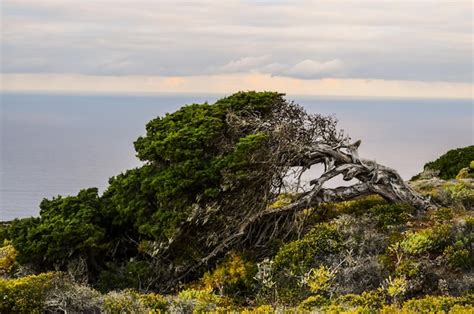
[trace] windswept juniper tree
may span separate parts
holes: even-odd
[[[334,118],[308,113],[301,107],[284,99],[282,94],[271,92],[240,92],[220,100],[213,104],[196,104],[185,106],[173,113],[151,120],[146,127],[146,134],[135,142],[135,148],[144,165],[110,179],[108,188],[100,198],[95,191],[84,190],[78,197],[58,198],[42,203],[41,217],[21,224],[14,224],[11,237],[23,261],[36,261],[43,269],[68,267],[64,257],[85,259],[91,283],[103,281],[110,287],[118,268],[134,274],[138,281],[115,280],[124,286],[134,286],[144,290],[171,291],[179,284],[197,278],[211,265],[231,251],[257,247],[261,258],[272,254],[268,244],[274,240],[286,240],[303,232],[305,222],[301,218],[302,209],[317,207],[320,202],[343,201],[370,194],[379,194],[388,201],[408,203],[420,210],[434,206],[411,189],[393,169],[359,157],[358,152],[360,141],[353,142],[338,129]],[[72,233],[77,228],[68,228],[72,216],[75,226],[89,226],[95,236],[81,235],[84,240],[79,243]],[[356,185],[326,188],[325,183],[337,176],[342,176],[344,180],[356,179]],[[301,179],[314,165],[324,165],[324,173],[306,184]],[[67,235],[71,244],[66,247],[52,238]],[[277,202],[283,194],[290,197],[291,202]],[[82,200],[87,194],[91,200],[84,206]]]
[[[172,114],[152,121],[147,125],[147,134],[136,141],[135,146],[139,157],[158,173],[155,190],[166,195],[152,194],[153,203],[149,204],[153,219],[164,209],[168,220],[172,221],[173,228],[164,240],[150,242],[149,252],[159,260],[177,261],[183,253],[183,248],[187,247],[191,254],[185,263],[171,264],[174,268],[167,281],[172,286],[215,258],[233,248],[252,245],[263,246],[274,238],[283,238],[298,229],[297,211],[326,202],[341,201],[376,193],[390,201],[408,203],[423,211],[431,206],[430,202],[413,191],[394,170],[371,161],[360,158],[357,151],[361,141],[354,142],[336,129],[336,119],[315,114],[309,114],[300,106],[285,100],[282,94],[270,93],[241,92],[220,100],[213,105],[208,104],[187,106]],[[324,173],[318,178],[311,180],[309,187],[301,184],[301,178],[313,165],[324,164]],[[325,188],[324,183],[341,174],[344,180],[358,179],[358,183],[347,187]],[[282,206],[271,206],[282,192],[293,192],[293,202]]]

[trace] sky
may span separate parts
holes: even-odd
[[[313,1],[253,0],[160,1],[155,0],[1,0],[2,29],[1,36],[1,90],[5,92],[32,91],[75,92],[141,92],[228,93],[240,90],[270,90],[305,95],[426,97],[443,98],[473,98],[473,2],[469,0],[370,0],[317,0]]]

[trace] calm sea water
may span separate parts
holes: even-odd
[[[1,94],[0,114],[0,220],[8,220],[19,217],[37,216],[39,212],[39,204],[42,199],[58,195],[74,195],[82,188],[96,186],[102,191],[107,185],[108,178],[141,164],[135,157],[133,141],[144,132],[145,123],[155,117],[175,110],[185,103],[214,101],[220,96],[186,95],[83,95],[61,94]],[[355,139],[362,139],[360,150],[361,155],[397,169],[406,180],[419,172],[425,162],[433,159],[450,149],[473,144],[473,106],[471,100],[434,100],[338,98],[324,97],[302,97],[287,95],[288,99],[294,100],[311,112],[318,112],[326,115],[333,114],[340,120],[339,126]]]

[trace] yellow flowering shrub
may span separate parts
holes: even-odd
[[[404,303],[402,308],[409,311],[413,313],[438,313],[442,312],[447,313],[456,306],[458,306],[456,310],[460,310],[459,306],[461,306],[465,309],[470,309],[470,313],[474,313],[474,294],[469,296],[462,297],[442,296],[427,296],[423,298],[419,299],[415,299],[409,300]]]
[[[313,293],[325,292],[330,286],[330,282],[335,278],[335,273],[328,268],[324,264],[318,268],[314,268],[309,271],[304,281],[308,286]]]
[[[46,296],[48,292],[52,287],[53,280],[57,274],[52,272],[36,275],[32,275],[14,279],[8,279],[0,278],[0,313],[43,313],[43,307]]]
[[[10,241],[6,240],[5,239],[2,247],[0,247],[0,275],[4,275],[8,274],[11,270],[16,260],[16,257],[18,253]]]
[[[275,311],[275,309],[270,305],[262,305],[258,307],[251,309],[244,309],[239,313],[244,314],[259,314],[274,313]]]
[[[239,255],[235,253],[231,253],[226,260],[215,268],[213,272],[206,272],[202,278],[201,283],[205,290],[218,290],[221,295],[223,295],[226,289],[232,288],[235,285],[240,284],[245,285],[252,279],[254,265],[251,263],[246,261]]]

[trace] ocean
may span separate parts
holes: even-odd
[[[39,215],[40,200],[60,195],[75,195],[81,188],[98,187],[101,192],[106,188],[109,177],[116,175],[126,170],[140,165],[133,148],[133,141],[145,132],[145,126],[148,121],[167,112],[172,112],[182,105],[192,103],[213,102],[223,95],[135,95],[2,93],[0,107],[0,221]],[[421,171],[424,163],[434,159],[448,150],[473,144],[473,105],[470,99],[463,100],[333,97],[317,97],[288,95],[287,99],[294,100],[311,112],[337,116],[340,125],[354,140],[361,139],[360,156],[397,169],[405,180]]]

